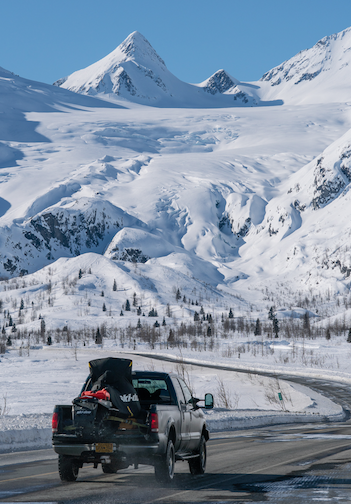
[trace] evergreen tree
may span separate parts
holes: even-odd
[[[232,308],[230,308],[228,318],[230,319],[234,318],[234,314],[233,313]]]
[[[128,299],[126,301],[125,307],[125,311],[131,311],[130,303]]]
[[[306,332],[307,332],[309,336],[311,331],[310,328],[310,322],[309,313],[306,311],[303,317],[303,327]]]
[[[170,328],[169,335],[167,341],[172,346],[174,343],[175,339],[174,335],[174,331],[171,329]]]
[[[12,346],[12,341],[10,336],[9,335],[6,341],[6,346]]]
[[[95,344],[102,344],[102,337],[99,327],[98,327],[96,332],[95,339]]]
[[[269,310],[268,317],[269,320],[273,321],[276,316],[273,305]]]
[[[137,315],[140,316],[142,312],[140,305],[137,310]]]
[[[194,316],[194,322],[200,321],[199,320],[199,316],[198,312],[195,311]]]
[[[163,319],[162,326],[166,326],[166,321],[164,316]]]
[[[135,292],[133,294],[133,305],[134,307],[137,306],[137,296]]]
[[[176,300],[178,301],[181,297],[180,289],[178,288],[176,292]]]
[[[275,335],[275,338],[278,338],[279,334],[279,323],[277,318],[275,316],[272,322],[273,324],[273,331]]]
[[[328,327],[326,330],[326,334],[325,336],[327,341],[328,339],[328,342],[331,338],[330,328]]]
[[[121,308],[120,316],[124,316],[123,310]]]
[[[139,317],[137,324],[137,329],[141,329],[142,328],[140,319]]]
[[[208,325],[207,330],[207,335],[209,338],[212,334],[212,330],[210,325]]]
[[[154,324],[155,329],[156,328],[160,327],[160,325],[158,321],[156,320]]]
[[[83,274],[81,269],[79,269],[78,278],[79,279],[83,278],[82,277],[82,273]]]
[[[45,321],[42,317],[40,325],[40,331],[42,339],[44,339],[45,335],[46,327]]]
[[[50,335],[47,337],[47,345],[50,346],[52,345],[52,339]]]
[[[117,291],[117,284],[115,279],[114,278],[113,287],[113,291]]]
[[[104,291],[102,289],[101,293],[101,297],[104,297]]]
[[[262,334],[262,330],[261,325],[259,318],[257,318],[255,327],[254,334],[256,336],[258,336]]]
[[[205,314],[203,306],[201,306],[200,310],[200,314],[203,315]]]
[[[347,342],[351,343],[351,327],[348,332]]]
[[[24,308],[24,303],[23,299],[21,299],[20,306],[20,310],[23,310]]]
[[[102,311],[105,312],[106,312],[107,308],[106,310],[106,305],[104,301],[102,308]]]

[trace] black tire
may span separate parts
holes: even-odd
[[[61,481],[68,482],[73,482],[77,479],[79,471],[79,467],[77,462],[72,458],[65,455],[60,454],[58,458],[58,470]]]
[[[108,474],[113,474],[117,473],[118,468],[117,464],[113,463],[107,464],[102,463],[102,469],[103,473]]]
[[[174,478],[175,462],[175,451],[174,446],[172,440],[169,440],[167,446],[166,452],[164,456],[159,459],[155,464],[155,476],[158,481],[162,483],[168,483],[172,482]]]
[[[200,441],[198,451],[198,457],[189,460],[189,468],[192,475],[201,475],[205,473],[207,456],[206,443],[205,437],[202,435],[200,439]]]

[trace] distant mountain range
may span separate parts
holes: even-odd
[[[150,106],[167,107],[219,107],[277,105],[284,103],[316,103],[346,101],[350,100],[350,91],[349,84],[351,77],[350,55],[351,47],[351,28],[340,33],[323,38],[313,48],[305,50],[266,73],[259,81],[250,83],[240,82],[223,70],[219,70],[201,84],[189,84],[181,81],[168,70],[165,63],[145,38],[139,32],[134,32],[111,53],[99,61],[89,66],[55,82],[55,85],[79,93],[94,96],[103,95],[111,100],[115,96],[134,102]]]
[[[134,32],[112,52],[101,60],[54,83],[56,85],[75,92],[92,96],[103,95],[109,98],[116,96],[138,103],[151,106],[166,107],[193,107],[197,108],[243,106],[251,106],[257,104],[258,97],[252,97],[241,90],[239,81],[223,70],[218,71],[202,83],[196,85],[183,82],[173,75],[167,68],[165,63],[142,34]]]
[[[351,195],[351,103],[349,89],[351,61],[351,28],[323,40],[265,74],[259,82],[242,83],[221,69],[199,85],[185,83],[176,78],[142,35],[134,31],[117,49],[100,61],[57,82],[55,86],[29,81],[0,68],[0,276],[7,279],[1,286],[7,290],[7,281],[23,286],[22,296],[38,293],[54,270],[57,284],[55,297],[72,294],[72,307],[85,302],[83,296],[106,289],[114,277],[149,307],[176,303],[173,290],[179,287],[185,299],[210,299],[214,313],[235,305],[258,314],[276,301],[290,307],[317,290],[326,300],[326,292],[347,297],[350,289],[351,255],[349,250]],[[87,274],[78,289],[65,277],[82,268]],[[101,308],[91,308],[87,323],[93,325],[102,317]],[[56,316],[52,305],[40,308],[47,318]],[[195,310],[189,305],[184,308],[190,318]],[[329,304],[330,313],[337,313],[337,305]],[[25,276],[23,283],[16,283],[19,276]]]

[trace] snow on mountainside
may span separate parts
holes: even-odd
[[[28,81],[0,69],[0,276],[7,279],[0,283],[1,300],[16,318],[18,313],[5,296],[12,284],[20,287],[18,296],[36,296],[40,307],[41,289],[50,284],[56,299],[68,294],[72,305],[81,307],[70,312],[70,325],[79,327],[84,312],[87,325],[95,326],[102,315],[99,294],[84,308],[90,293],[111,290],[111,278],[121,287],[110,299],[111,311],[119,312],[128,292],[135,292],[144,309],[171,304],[178,286],[186,299],[212,300],[211,310],[220,314],[230,306],[254,307],[258,314],[277,298],[282,305],[292,306],[298,293],[318,289],[336,296],[349,290],[351,263],[348,250],[351,165],[351,102],[335,103],[333,94],[326,91],[323,105],[269,106],[268,100],[278,103],[278,96],[258,96],[264,87],[290,94],[288,86],[302,90],[299,99],[311,100],[310,87],[319,79],[301,80],[302,74],[311,73],[312,55],[299,74],[274,86],[263,80],[259,86],[239,83],[222,69],[198,86],[182,83],[169,73],[164,63],[141,35],[135,32],[110,55],[88,69],[75,73],[58,87]],[[330,38],[316,50],[326,70],[320,73],[333,76],[335,84],[340,71],[336,49],[347,43],[350,30]],[[62,313],[66,302],[57,309],[51,304],[41,308],[52,328],[68,325]],[[174,314],[193,320],[195,308],[188,305],[183,316],[176,304]],[[172,104],[172,108],[148,107],[144,104]],[[108,98],[114,93],[114,101],[100,100],[105,88]],[[71,83],[80,94],[61,88]],[[320,55],[330,49],[330,62]],[[231,107],[237,101],[242,105],[267,105]],[[24,322],[36,327],[37,319]],[[79,269],[85,273],[78,281]],[[341,54],[345,64],[347,52]]]
[[[117,48],[104,58],[84,69],[75,72],[68,77],[58,80],[55,85],[83,94],[88,94],[93,96],[100,95],[110,99],[117,97],[141,104],[162,107],[224,107],[256,105],[259,99],[254,99],[245,93],[238,87],[239,82],[227,74],[224,70],[220,70],[201,84],[194,85],[183,82],[176,78],[167,68],[164,62],[143,35],[137,32],[132,32]]]
[[[350,85],[351,77],[351,27],[341,32],[325,37],[316,43],[312,48],[302,51],[295,56],[269,71],[263,76],[259,84],[261,88],[258,93],[261,98],[266,100],[281,99],[286,103],[302,104],[307,103],[346,102],[351,99]]]
[[[223,70],[219,70],[203,82],[195,85],[182,82],[169,72],[164,62],[144,37],[138,32],[133,33],[109,55],[92,65],[56,82],[56,85],[81,94],[98,95],[113,101],[117,97],[141,104],[162,107],[232,107],[292,104],[300,104],[346,102],[350,100],[351,60],[351,27],[340,33],[325,37],[310,49],[305,50],[266,73],[259,81],[250,83],[240,82]]]
[[[351,203],[351,129],[312,161],[290,176],[280,187],[280,194],[269,201],[266,206],[264,220],[257,226],[251,225],[245,236],[245,245],[240,248],[241,258],[236,265],[247,279],[246,286],[255,290],[265,289],[269,278],[271,291],[280,290],[280,302],[287,305],[292,296],[292,285],[301,290],[309,289],[311,293],[331,291],[344,296],[349,292],[351,269],[351,256],[349,242],[351,231],[350,213]],[[251,274],[259,268],[260,276],[255,279]]]

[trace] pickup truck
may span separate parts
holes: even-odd
[[[181,376],[171,373],[148,371],[131,371],[131,360],[108,358],[90,361],[90,374],[82,389],[80,396],[73,400],[73,405],[55,405],[52,422],[52,437],[53,447],[58,456],[58,471],[62,481],[76,481],[79,470],[86,463],[92,463],[96,469],[100,463],[104,473],[114,473],[133,464],[136,469],[139,464],[153,465],[156,479],[163,482],[171,482],[174,477],[175,462],[179,460],[188,462],[191,475],[204,474],[206,465],[206,446],[209,436],[204,414],[198,404],[201,400],[194,397]],[[206,394],[203,400],[206,409],[213,408],[213,394]],[[119,375],[120,365],[124,366],[124,386]]]

